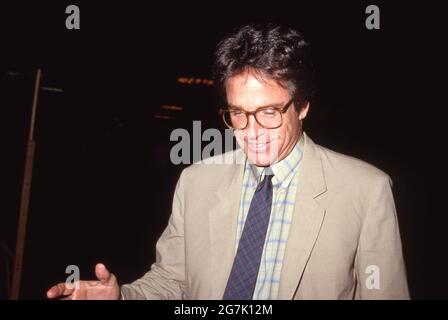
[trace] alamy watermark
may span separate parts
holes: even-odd
[[[68,30],[74,30],[72,29],[79,30],[80,28],[80,10],[78,6],[76,5],[70,5],[66,7],[65,13],[68,14],[65,21],[65,25]]]
[[[65,284],[67,288],[72,289],[79,289],[80,273],[79,267],[76,265],[68,265],[66,268],[65,273],[70,275],[66,278]]]
[[[223,132],[215,128],[209,128],[202,132],[201,121],[193,121],[193,126],[192,135],[187,129],[181,128],[175,129],[170,133],[170,142],[178,142],[170,149],[170,160],[172,164],[191,164],[200,162],[204,164],[241,164],[245,162],[246,157],[242,156],[230,151],[243,147],[245,154],[250,161],[255,162],[268,159],[270,163],[274,163],[278,157],[279,153],[279,129],[260,129],[262,133],[252,133],[248,130],[241,130],[225,129]],[[203,146],[205,141],[207,144]]]
[[[68,30],[80,30],[80,10],[79,6],[75,5],[68,5],[65,10],[65,13],[68,14],[65,21],[65,25]],[[376,5],[368,5],[365,10],[365,13],[368,15],[365,21],[365,25],[368,30],[380,30],[380,8]]]
[[[366,267],[365,273],[368,274],[365,281],[365,285],[367,289],[372,290],[380,290],[380,268],[376,265],[370,265]]]
[[[380,10],[378,6],[374,5],[370,5],[366,7],[365,13],[368,14],[368,15],[365,21],[365,25],[368,30],[379,30],[380,28]]]

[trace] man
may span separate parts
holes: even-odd
[[[221,112],[225,123],[233,130],[241,149],[225,154],[223,164],[212,161],[194,164],[183,171],[176,187],[170,220],[156,247],[157,257],[149,272],[133,283],[119,287],[116,278],[101,263],[96,266],[97,281],[81,281],[79,289],[71,289],[62,284],[52,287],[46,295],[51,298],[64,296],[69,299],[224,299],[405,299],[409,297],[396,214],[389,176],[365,162],[332,151],[315,144],[302,130],[302,123],[308,112],[313,91],[312,70],[308,45],[298,32],[284,27],[270,26],[245,26],[221,41],[216,51],[215,74],[216,84],[223,89],[227,107]]]

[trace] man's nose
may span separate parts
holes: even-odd
[[[257,137],[260,129],[263,129],[256,120],[254,115],[249,115],[248,118],[248,123],[246,128],[247,132],[247,135],[250,137]]]

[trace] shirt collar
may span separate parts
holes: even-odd
[[[267,175],[273,174],[272,182],[274,186],[278,186],[283,189],[285,189],[288,187],[298,168],[303,155],[304,138],[302,133],[301,137],[292,150],[288,156],[280,161],[268,167],[257,167],[256,165],[248,163],[251,169],[251,171],[258,184],[266,174]]]

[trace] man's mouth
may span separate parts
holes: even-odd
[[[265,152],[269,146],[270,142],[270,141],[265,142],[261,143],[254,141],[252,142],[246,141],[247,148],[252,152],[259,153]]]

